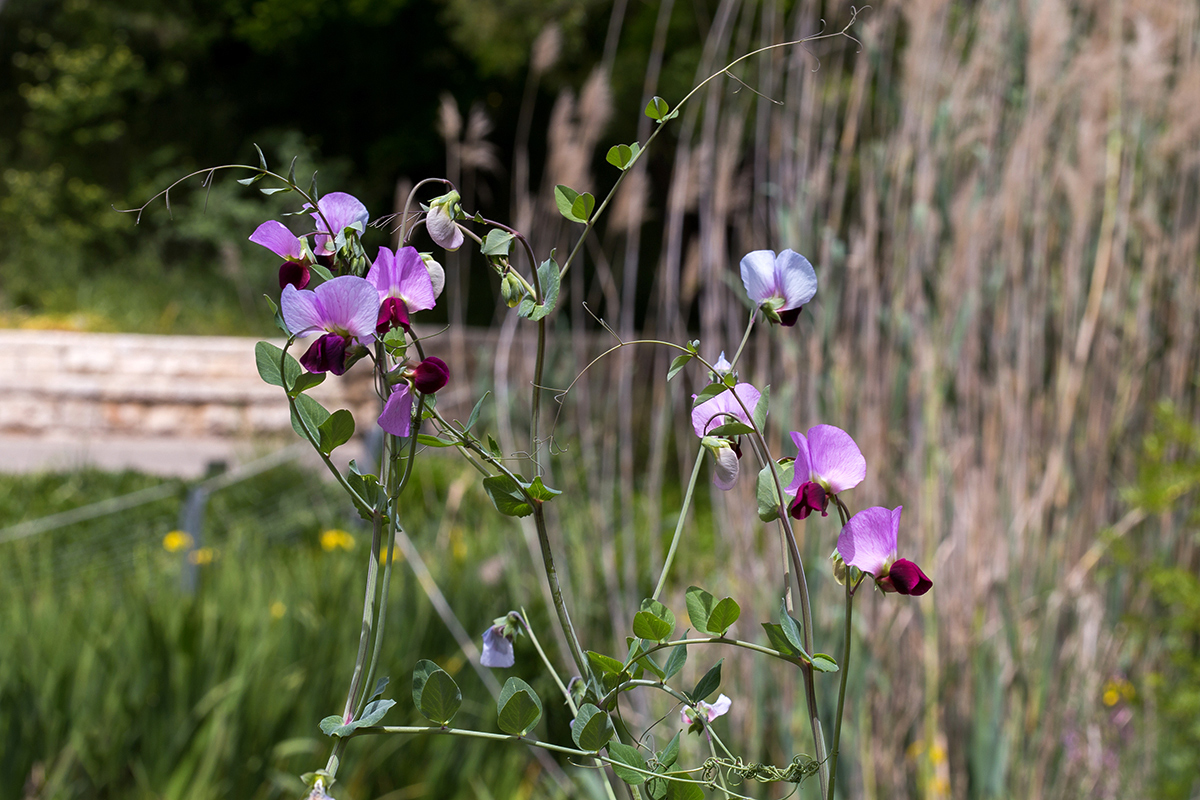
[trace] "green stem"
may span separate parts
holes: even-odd
[[[848,578],[845,587],[846,600],[844,626],[844,645],[840,670],[840,680],[835,723],[829,759],[829,778],[827,800],[833,800],[835,784],[845,697],[848,678],[852,636],[852,613],[853,591]]]
[[[674,559],[692,500],[699,473],[704,459],[705,448],[701,446],[698,451],[695,463],[685,494],[670,547],[666,555],[663,567],[652,598],[657,601],[664,587],[665,581]]]
[[[591,673],[585,656],[564,601],[549,540],[544,511],[541,501],[533,500],[534,516],[545,574],[549,583],[556,613],[566,636],[568,645],[581,677],[590,679]]]
[[[568,688],[563,682],[547,656],[527,619],[527,613],[523,607],[520,613],[519,620],[521,627],[529,637],[543,663],[563,695],[573,718],[577,714],[578,710]]]
[[[752,309],[749,321],[740,344],[731,361],[731,367],[736,365],[740,358],[747,343],[755,322],[757,309]]]

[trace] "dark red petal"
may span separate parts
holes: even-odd
[[[889,576],[896,591],[900,594],[918,596],[925,594],[932,586],[932,582],[915,563],[906,559],[899,559],[890,567]]]
[[[798,320],[803,307],[795,307],[797,308],[777,312],[781,326],[790,327],[795,325]]]
[[[310,283],[310,271],[308,267],[300,262],[288,261],[281,265],[279,271],[279,283],[281,289],[290,284],[294,286],[298,289],[303,289]]]
[[[448,381],[449,373],[448,366],[439,358],[431,356],[423,360],[413,371],[413,384],[416,389],[424,394],[433,394],[445,386]]]
[[[321,337],[314,342],[300,359],[300,363],[308,371],[313,373],[330,372],[335,375],[342,375],[345,370],[345,361],[346,341],[342,336],[335,334],[328,334]]]
[[[388,297],[381,304],[377,322],[377,334],[383,334],[397,326],[407,328],[410,323],[407,307],[400,298]]]
[[[795,499],[791,505],[790,510],[792,517],[799,519],[805,519],[812,511],[820,511],[823,517],[827,515],[828,498],[822,485],[810,481],[800,485]]]

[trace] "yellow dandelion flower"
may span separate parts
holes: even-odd
[[[192,551],[188,555],[188,560],[193,564],[200,566],[211,564],[218,556],[218,551],[211,547],[203,547]]]
[[[269,611],[270,615],[273,619],[281,619],[286,613],[287,609],[286,605],[281,601],[277,600],[270,605]]]
[[[193,538],[187,532],[180,530],[172,530],[164,536],[162,543],[163,548],[170,553],[175,553],[192,548],[193,543]]]
[[[353,536],[344,530],[338,529],[327,529],[321,533],[320,538],[321,547],[327,552],[331,552],[336,549],[340,548],[349,551],[354,547],[355,541]]]

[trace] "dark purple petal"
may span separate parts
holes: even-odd
[[[804,483],[800,486],[796,496],[790,507],[790,512],[793,518],[800,519],[806,519],[811,512],[818,511],[824,516],[828,516],[827,509],[829,501],[823,487],[819,484],[810,481]]]
[[[408,328],[410,323],[407,309],[403,301],[396,297],[387,297],[381,304],[378,316],[376,328],[377,334],[382,335],[396,326]]]
[[[294,261],[288,261],[281,265],[279,271],[279,283],[281,289],[288,285],[292,285],[298,289],[305,289],[309,283],[311,277],[309,268],[302,263]]]
[[[925,594],[932,586],[932,580],[925,575],[918,565],[906,559],[900,559],[891,565],[889,572],[889,577],[896,592],[905,595],[919,596]]]
[[[448,366],[441,359],[434,356],[430,356],[423,360],[413,371],[413,386],[423,394],[433,394],[445,386],[448,381],[449,373]]]
[[[328,334],[317,339],[300,359],[300,363],[308,371],[313,373],[330,372],[335,375],[342,375],[345,370],[346,339],[338,334]]]

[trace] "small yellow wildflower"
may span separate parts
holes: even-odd
[[[330,552],[339,548],[349,551],[354,547],[355,541],[353,536],[344,530],[336,529],[329,529],[322,532],[320,536],[320,542],[321,546],[325,551]]]
[[[273,619],[281,619],[286,613],[287,609],[286,605],[281,601],[277,600],[270,605],[269,611],[270,615]]]
[[[188,555],[188,560],[193,564],[200,566],[211,564],[219,555],[218,551],[211,547],[203,547],[192,551]]]
[[[164,536],[162,545],[165,550],[171,553],[175,553],[192,548],[193,543],[193,538],[187,532],[180,530],[172,530]]]

